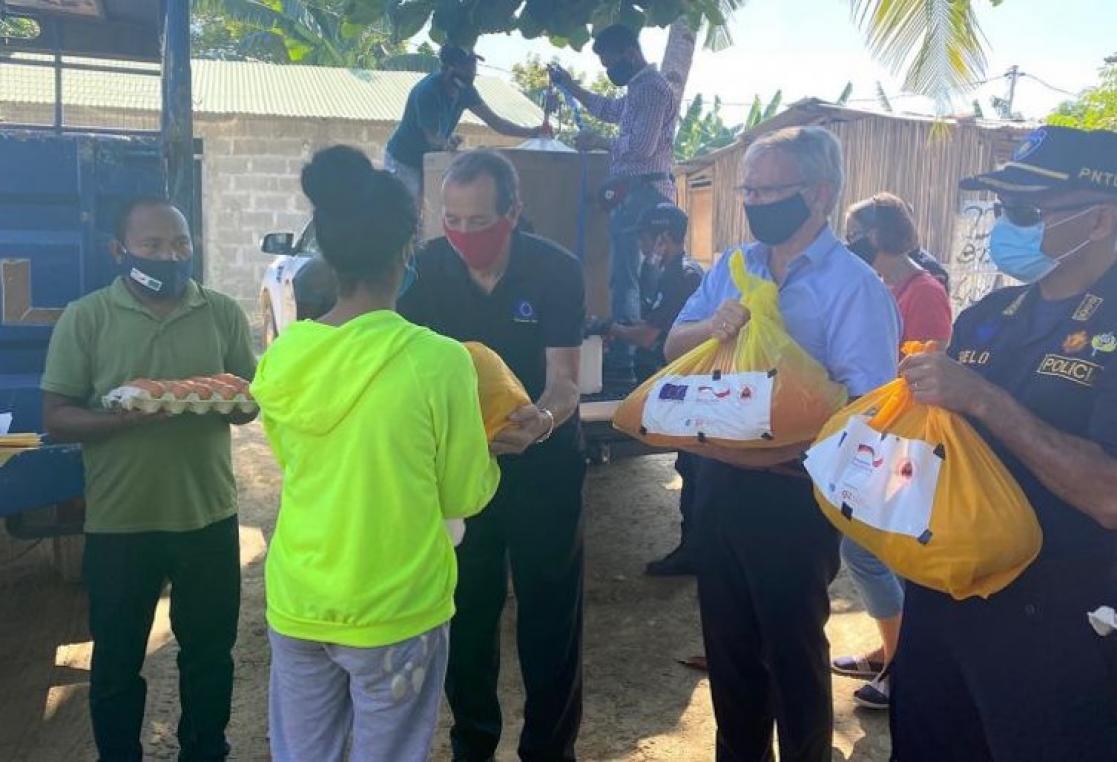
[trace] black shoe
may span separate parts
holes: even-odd
[[[888,710],[890,705],[890,678],[887,669],[878,676],[858,689],[853,694],[854,704],[864,708],[876,710]]]
[[[662,559],[650,562],[646,566],[644,574],[655,577],[678,576],[694,576],[697,572],[697,567],[693,559],[680,546]]]

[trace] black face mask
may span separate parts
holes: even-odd
[[[626,59],[622,59],[606,69],[607,76],[612,83],[619,87],[626,86],[636,74],[636,66],[630,61]]]
[[[745,204],[745,210],[751,231],[758,241],[769,246],[776,246],[784,243],[794,236],[810,217],[811,211],[801,193],[797,193],[787,198],[767,204]]]
[[[183,294],[192,275],[193,269],[192,258],[184,260],[155,260],[138,257],[125,250],[120,266],[123,276],[143,289],[145,293],[154,298],[165,299],[177,298]]]
[[[862,236],[854,240],[847,243],[847,248],[852,252],[871,266],[873,264],[879,253],[877,249],[873,244],[868,236]]]
[[[474,84],[474,77],[457,75],[453,75],[452,80],[454,85],[463,90],[469,89]]]

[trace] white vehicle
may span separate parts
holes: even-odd
[[[297,241],[293,233],[268,233],[262,241],[261,251],[275,256],[265,273],[261,286],[259,299],[265,346],[269,346],[286,327],[298,319],[317,317],[312,305],[321,299],[307,292],[306,285],[300,281],[296,284],[296,276],[318,253],[312,224],[307,223]]]

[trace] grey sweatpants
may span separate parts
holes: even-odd
[[[444,625],[399,644],[375,648],[356,648],[290,638],[268,629],[272,654],[269,694],[270,745],[273,762],[332,762],[343,759],[347,741],[352,733],[350,760],[390,760],[394,762],[425,762],[429,755],[437,719],[448,659],[448,625]]]

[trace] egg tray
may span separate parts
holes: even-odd
[[[105,408],[129,411],[141,411],[147,413],[165,412],[171,414],[178,414],[189,412],[198,414],[217,413],[225,415],[238,411],[246,413],[256,412],[258,407],[254,400],[240,393],[231,399],[213,399],[203,400],[193,392],[185,398],[177,398],[168,394],[158,398],[153,398],[142,390],[131,387],[120,387],[110,392],[101,399]]]

